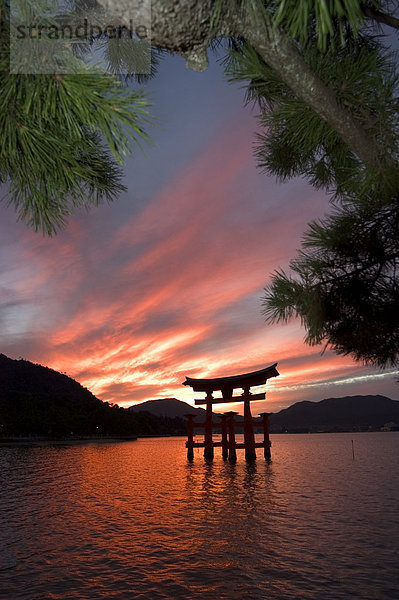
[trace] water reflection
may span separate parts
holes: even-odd
[[[267,555],[274,555],[278,554],[279,538],[270,529],[268,523],[268,515],[276,504],[274,496],[273,465],[261,460],[254,463],[218,461],[212,463],[186,464],[186,494],[190,501],[190,523],[195,523],[195,534],[201,541],[200,552],[207,556],[211,564],[231,570],[224,574],[224,583],[229,582],[229,591],[241,589],[243,573],[246,580],[251,580],[254,587],[253,594],[258,589],[257,560],[263,554],[263,561]]]
[[[253,463],[245,463],[241,454],[235,464],[218,458],[207,464],[199,454],[188,464],[183,439],[151,439],[114,445],[55,448],[3,448],[0,452],[0,492],[3,501],[0,522],[0,597],[9,600],[131,599],[228,599],[275,600],[295,598],[345,600],[351,596],[380,600],[399,597],[394,548],[399,548],[398,500],[399,478],[396,464],[399,436],[386,434],[382,437],[359,436],[356,441],[357,461],[353,461],[344,436],[278,436],[271,464],[260,457]]]

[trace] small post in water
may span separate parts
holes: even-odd
[[[352,457],[354,461],[355,459],[354,444],[353,439],[351,440],[352,452]]]

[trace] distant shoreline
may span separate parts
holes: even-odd
[[[135,441],[139,439],[180,437],[185,439],[186,435],[163,434],[128,436],[88,436],[57,438],[53,438],[41,436],[0,438],[0,447],[22,447],[59,446],[63,446],[82,445],[90,443],[98,444],[113,443],[117,443],[129,441]],[[361,431],[357,430],[337,431],[305,431],[297,432],[293,431],[279,432],[270,432],[272,436],[287,435],[307,435],[330,434],[388,433],[397,432],[399,430],[367,430]],[[203,437],[199,434],[198,438]]]
[[[37,446],[60,445],[82,445],[88,443],[96,443],[100,444],[107,443],[112,443],[130,441],[134,441],[138,439],[138,436],[82,436],[59,438],[54,438],[42,436],[33,436],[31,437],[14,437],[0,438],[0,447],[15,446]]]

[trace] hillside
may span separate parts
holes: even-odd
[[[70,397],[87,405],[97,405],[102,402],[95,397],[92,393],[76,381],[66,375],[51,369],[22,359],[16,360],[11,359],[0,353],[0,396],[2,399],[11,397],[15,394],[21,395],[22,394],[39,394],[43,396],[56,397],[61,395]]]
[[[46,436],[50,437],[69,436],[118,436],[181,434],[185,433],[185,423],[180,419],[161,418],[150,414],[134,414],[126,409],[111,405],[98,399],[88,390],[71,378],[52,369],[23,360],[13,360],[0,353],[0,437],[29,436]]]

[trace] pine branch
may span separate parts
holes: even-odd
[[[381,168],[380,155],[383,151],[358,123],[353,118],[350,112],[339,105],[335,93],[319,79],[305,61],[299,50],[295,45],[281,30],[274,27],[271,20],[259,19],[256,24],[246,23],[241,32],[247,41],[270,66],[278,73],[280,77],[300,99],[306,103],[313,111],[329,123],[337,132],[354,154],[366,165],[377,169]]]
[[[362,7],[363,12],[366,17],[375,21],[379,23],[385,24],[395,29],[399,29],[399,19],[390,14],[385,13],[380,11],[376,9],[371,6]]]
[[[282,79],[279,73],[271,68],[252,47],[245,43],[236,44],[234,50],[230,51],[230,60],[226,64],[226,73],[230,81],[243,81],[247,83],[247,101],[257,103],[261,110],[259,122],[262,129],[257,135],[256,155],[259,167],[283,180],[296,176],[305,176],[314,187],[334,191],[334,199],[341,201],[356,197],[368,202],[372,193],[374,203],[384,201],[390,202],[398,187],[398,176],[396,171],[384,165],[384,169],[366,169],[350,150],[330,123],[310,109],[306,101],[299,99]],[[371,139],[384,146],[384,155],[381,160],[389,162],[398,155],[397,137],[399,125],[398,116],[395,112],[397,103],[395,93],[398,79],[392,67],[392,60],[372,38],[349,43],[342,49],[335,43],[323,54],[313,45],[306,46],[302,55],[311,70],[336,96],[338,102],[352,117],[360,127],[366,128]]]
[[[350,213],[342,208],[323,222],[314,222],[306,236],[312,240],[310,250],[300,252],[299,257],[289,263],[294,275],[288,275],[282,271],[275,272],[270,283],[265,289],[263,305],[267,323],[284,322],[295,316],[299,317],[307,332],[306,342],[313,345],[325,341],[335,351],[341,354],[350,354],[357,360],[378,365],[397,364],[399,360],[399,314],[397,310],[399,299],[399,283],[397,279],[397,268],[399,264],[398,235],[399,224],[397,202],[388,207],[384,206],[381,211],[365,212],[353,205]]]

